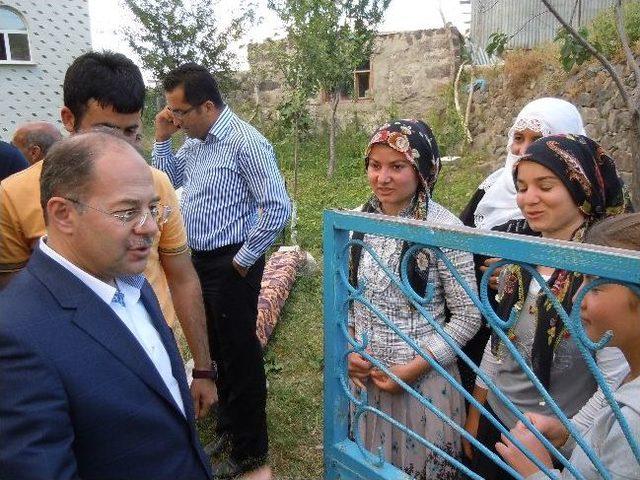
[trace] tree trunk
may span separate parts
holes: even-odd
[[[336,116],[340,93],[337,91],[332,93],[331,100],[331,110],[329,126],[329,158],[327,175],[330,179],[335,172],[336,164],[335,148],[337,120]]]
[[[636,212],[640,211],[640,113],[637,109],[632,115],[632,119],[635,129],[635,137],[632,141],[631,145],[632,163],[632,180],[629,186],[633,205]]]
[[[292,206],[292,210],[290,226],[290,243],[293,245],[298,245],[298,238],[297,225],[298,221],[297,202],[298,176],[299,139],[299,135],[298,120],[296,119],[293,126],[294,156],[294,172],[293,183]]]

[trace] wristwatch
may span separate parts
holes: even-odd
[[[192,375],[193,379],[210,379],[215,381],[217,378],[217,367],[216,363],[212,360],[210,369],[192,369]]]

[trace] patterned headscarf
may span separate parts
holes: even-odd
[[[624,212],[625,206],[623,187],[614,162],[594,140],[582,135],[555,135],[541,138],[531,144],[524,155],[514,164],[513,175],[515,182],[519,163],[525,160],[537,163],[551,170],[563,183],[570,193],[574,201],[584,215],[592,220],[619,214]]]
[[[421,120],[404,119],[392,121],[381,126],[373,134],[366,149],[365,156],[365,167],[368,167],[370,151],[375,144],[384,144],[403,154],[408,161],[414,166],[419,177],[420,185],[411,203],[409,216],[419,220],[425,220],[427,216],[428,201],[436,182],[441,166],[441,162],[437,142],[429,126]],[[423,295],[428,275],[428,271],[418,268],[415,256],[410,260],[407,272],[409,281],[416,291]],[[361,247],[355,246],[351,248],[350,271],[351,285],[357,285],[357,274],[361,251]],[[363,212],[376,212],[380,203],[376,196],[372,195],[362,208]],[[410,246],[408,242],[403,242],[401,253],[402,258]],[[353,238],[363,238],[358,232],[354,232]]]
[[[384,144],[403,154],[408,161],[415,167],[419,175],[423,189],[431,195],[441,168],[441,162],[437,143],[431,130],[427,124],[422,121],[413,119],[404,119],[390,122],[383,125],[376,130],[370,140],[365,153],[365,165],[368,166],[368,156],[373,146],[377,144]]]
[[[582,135],[555,135],[541,138],[530,145],[523,157],[514,164],[513,175],[515,182],[519,164],[524,160],[539,163],[553,172],[566,187],[575,203],[587,219],[573,234],[571,241],[582,242],[586,228],[595,221],[625,212],[625,202],[622,184],[613,161],[596,142]],[[534,373],[548,390],[554,353],[561,342],[569,337],[569,333],[550,301],[542,291],[538,295],[535,308],[537,320],[531,356],[531,363]],[[502,276],[499,297],[498,315],[506,320],[513,307],[520,312],[524,304],[531,280],[530,274],[517,265],[509,265]],[[556,269],[547,283],[550,289],[567,312],[571,310],[574,296],[582,284],[583,274]],[[496,355],[499,343],[495,335],[492,339],[492,349]],[[515,326],[509,332],[510,339],[515,337]]]

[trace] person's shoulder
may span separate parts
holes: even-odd
[[[41,323],[45,318],[50,318],[53,311],[53,306],[50,301],[52,297],[48,290],[26,267],[13,276],[8,284],[0,293],[0,309],[2,313],[0,321],[0,329],[10,328],[13,330],[17,330]],[[42,315],[45,310],[48,315]]]
[[[40,161],[27,168],[11,175],[2,180],[0,184],[5,191],[9,194],[22,194],[26,197],[31,197],[35,191],[39,191],[39,183],[42,170],[42,161]]]
[[[430,199],[429,201],[427,213],[427,221],[431,223],[435,223],[448,225],[455,226],[463,226],[463,222],[449,210],[434,200]]]
[[[28,162],[18,148],[11,144],[0,140],[0,158],[2,158],[3,162],[14,166],[19,167],[26,168],[23,166],[27,165],[28,167]]]
[[[169,187],[173,188],[168,175],[164,172],[156,168],[157,167],[150,166],[151,171],[154,184],[155,188],[162,188],[164,189]]]
[[[258,129],[248,122],[240,118],[237,114],[230,110],[231,116],[230,123],[230,136],[234,139],[243,141],[248,144],[272,145],[266,138]]]

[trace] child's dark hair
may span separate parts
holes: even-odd
[[[614,216],[596,223],[588,229],[585,238],[585,243],[626,249],[640,251],[640,213],[633,213]]]

